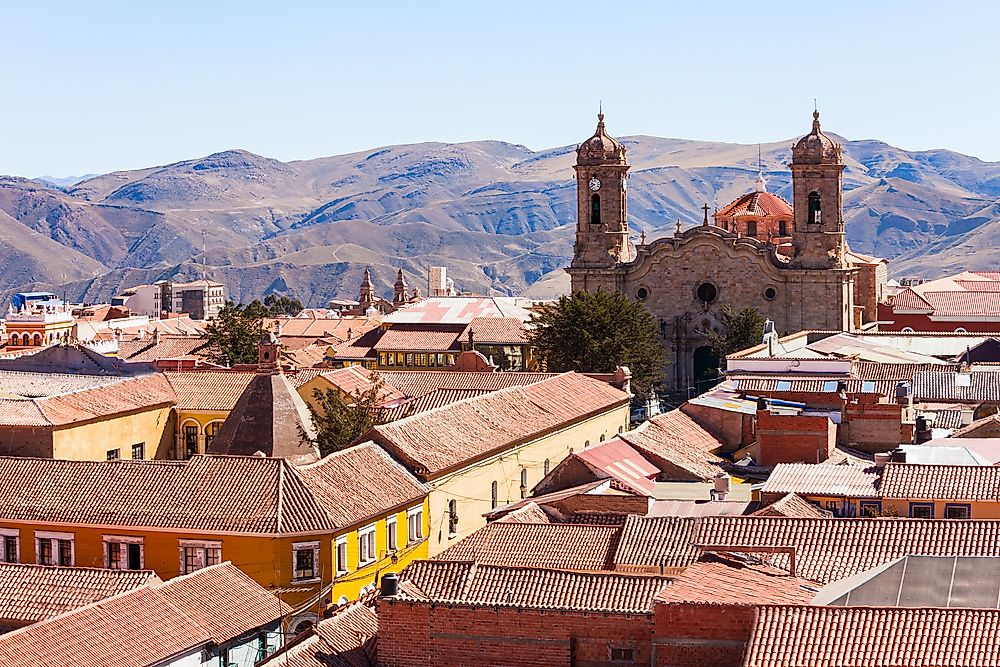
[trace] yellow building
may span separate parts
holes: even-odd
[[[413,559],[426,557],[426,489],[376,446],[369,443],[345,450],[301,470],[281,458],[196,456],[186,461],[131,462],[95,462],[0,458],[0,535],[1,561],[124,569],[151,569],[164,580],[227,560],[295,608],[290,627],[316,621],[333,602],[356,598],[386,568],[398,569]],[[418,517],[411,530],[406,516]],[[396,525],[393,545],[389,525]]]
[[[173,372],[169,371],[164,373],[176,393],[176,429],[174,435],[174,458],[182,459],[206,452],[239,399],[256,375],[254,372],[227,370],[193,370],[195,371]]]
[[[146,369],[129,369],[117,361],[81,347],[60,345],[46,348],[36,354],[0,361],[0,455],[86,460],[168,458],[171,453],[171,441],[174,430],[173,411],[175,394],[164,376]]]
[[[485,524],[484,514],[499,506],[525,497],[530,489],[555,465],[588,442],[598,443],[621,432],[628,426],[630,394],[599,380],[568,372],[522,387],[516,386],[464,400],[376,427],[366,436],[383,447],[429,487],[429,556],[434,556]]]

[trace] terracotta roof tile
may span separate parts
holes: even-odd
[[[747,216],[766,217],[793,217],[793,209],[791,205],[778,195],[764,191],[747,193],[714,214],[716,218]]]
[[[129,362],[152,362],[164,359],[173,359],[189,357],[208,359],[208,341],[198,336],[185,336],[169,337],[161,336],[158,342],[153,338],[120,341],[118,347],[118,357]]]
[[[628,403],[629,395],[603,382],[572,373],[566,373],[526,387],[512,387],[486,395],[463,400],[391,423],[374,427],[369,436],[405,462],[409,468],[421,475],[434,475],[488,454],[523,443],[552,429],[587,416],[607,411]]]
[[[384,332],[372,348],[376,351],[430,351],[435,352],[456,351],[460,349],[459,337],[462,330],[450,329],[431,329],[427,327],[411,328],[405,325],[397,325]]]
[[[912,380],[915,373],[919,371],[933,371],[954,370],[958,366],[918,363],[887,363],[863,361],[853,361],[851,375],[858,380],[869,380],[873,381],[888,380],[902,381]]]
[[[948,665],[952,667],[985,667],[1000,664],[1000,612],[995,610],[953,609],[797,606],[766,606],[759,610],[743,662],[744,667],[874,667],[916,665]]]
[[[814,519],[749,516],[745,517],[706,517],[699,519],[700,524],[693,541],[715,548],[736,547],[752,552],[752,547],[795,547],[796,575],[825,583],[837,580],[872,568],[908,554],[985,556],[1000,557],[1000,521],[944,520],[887,518],[839,519],[828,518]],[[787,555],[759,555],[767,561],[784,568],[788,567]]]
[[[323,338],[334,338],[340,341],[345,341],[351,338],[355,339],[367,332],[379,326],[380,321],[366,316],[343,316],[329,318],[299,317],[265,318],[264,324],[267,330],[273,330],[275,326],[279,327],[279,337],[294,337],[318,339]]]
[[[850,465],[804,464],[777,464],[760,491],[764,494],[794,494],[857,498],[881,498],[878,486],[882,470],[874,466],[864,467]]]
[[[471,331],[475,343],[515,345],[523,345],[529,342],[529,333],[520,319],[514,318],[484,317],[477,317],[470,322],[458,338],[461,343],[467,341]]]
[[[438,555],[435,559],[457,561],[474,561],[485,564],[524,567],[542,567],[580,571],[598,571],[612,569],[612,559],[621,529],[617,526],[575,524],[492,522]]]
[[[389,422],[429,410],[441,407],[465,399],[485,395],[492,392],[484,390],[440,389],[426,394],[389,410],[385,416],[385,421]]]
[[[670,477],[670,466],[675,466],[689,474],[678,478],[685,480],[689,478],[708,480],[720,471],[718,465],[724,460],[710,452],[720,447],[722,443],[680,410],[674,410],[655,417],[634,430],[621,434],[619,437],[635,448],[653,463],[657,465]]]
[[[204,371],[176,372],[164,372],[177,397],[177,408],[187,410],[204,410],[228,412],[232,410],[240,397],[255,377],[257,373],[238,371],[223,371],[208,370]]]
[[[342,360],[352,360],[375,359],[377,356],[373,349],[374,346],[381,336],[381,330],[376,328],[365,332],[364,334],[352,338],[343,343],[338,344],[334,346],[334,358]]]
[[[19,624],[33,623],[139,587],[157,579],[154,572],[142,570],[120,570],[93,568],[46,566],[29,564],[1,563],[0,568],[0,626],[12,622]]]
[[[510,523],[539,524],[552,523],[552,520],[538,504],[534,502],[529,502],[520,507],[500,516],[496,521]]]
[[[378,618],[372,608],[362,603],[354,603],[337,611],[334,616],[321,620],[303,638],[297,638],[284,649],[277,652],[262,662],[257,663],[256,667],[375,667],[376,640],[378,629]]]
[[[809,604],[820,588],[815,582],[789,575],[787,571],[735,555],[707,553],[685,570],[657,595],[657,602],[675,603],[702,602],[716,604],[738,605],[771,604]]]
[[[398,507],[419,502],[427,495],[428,489],[379,447],[370,441],[331,454],[313,464],[298,467],[297,471],[317,499],[325,508],[338,527],[346,527],[360,523]]]
[[[616,437],[570,455],[584,462],[590,469],[611,477],[615,483],[615,487],[635,493],[652,496],[654,489],[654,481],[661,470],[645,459],[621,437]]]
[[[695,546],[696,519],[672,517],[648,517],[627,515],[618,547],[614,556],[615,569],[623,571],[657,572],[660,568],[673,569],[686,567],[698,559],[698,550]]]
[[[320,374],[325,380],[342,391],[352,396],[371,390],[375,381],[373,372],[361,366],[350,366],[338,369],[325,371]],[[380,393],[380,402],[385,403],[401,400],[407,396],[383,380],[383,387]]]
[[[415,561],[404,572],[405,590],[409,597],[440,603],[618,613],[651,613],[654,595],[670,581],[660,577],[623,575],[618,573],[586,573],[536,568],[494,566],[467,562],[441,561]]]
[[[951,501],[977,501],[1000,502],[1000,467],[987,466],[933,465],[899,463],[887,463],[882,477],[881,494],[886,499],[899,499]]]
[[[959,401],[980,402],[1000,400],[1000,371],[992,370],[990,371],[973,371],[969,373],[961,374],[951,371],[920,371],[915,373],[913,381],[913,392],[915,400],[924,401]],[[968,386],[959,384],[957,380],[959,375],[968,376]]]
[[[9,480],[0,487],[0,515],[11,521],[187,529],[195,531],[263,534],[328,531],[334,528],[333,521],[291,465],[281,458],[197,456],[188,461],[123,461],[100,462],[0,457],[0,479]]]
[[[409,397],[419,397],[437,390],[459,390],[496,391],[511,387],[533,384],[559,376],[555,373],[511,372],[466,372],[444,371],[380,371],[382,378],[388,383]]]
[[[830,516],[830,513],[823,510],[795,494],[791,492],[773,503],[754,512],[754,516],[776,516],[806,518],[822,518]]]
[[[227,561],[160,584],[144,586],[0,636],[0,662],[9,667],[35,667],[42,664],[51,667],[113,667],[157,664],[179,654],[197,650],[209,643],[220,644],[267,624],[290,612],[290,608]]]

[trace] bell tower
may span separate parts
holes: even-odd
[[[600,112],[595,133],[577,148],[577,160],[575,165],[577,196],[577,222],[574,255],[570,269],[609,268],[632,259],[628,238],[627,203],[626,198],[628,163],[626,157],[626,147],[605,132],[604,113]],[[574,289],[578,288],[574,275]]]
[[[793,249],[792,266],[807,269],[847,268],[845,235],[842,206],[842,173],[845,167],[842,158],[842,147],[821,131],[818,111],[814,111],[811,132],[802,138],[792,147],[792,167],[794,218]]]

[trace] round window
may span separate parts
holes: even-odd
[[[775,287],[767,287],[764,291],[764,296],[768,301],[772,301],[776,298],[777,294]]]
[[[697,287],[697,296],[700,301],[706,304],[713,303],[717,297],[717,288],[712,284],[708,282],[704,282]]]
[[[638,299],[643,301],[647,299],[649,295],[647,288],[641,287],[636,290],[636,295]]]

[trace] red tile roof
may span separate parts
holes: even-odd
[[[442,389],[424,395],[393,408],[385,414],[385,421],[392,421],[440,407],[462,400],[491,393],[485,390]]]
[[[654,481],[661,470],[645,459],[623,439],[617,437],[577,452],[572,455],[587,464],[592,470],[601,472],[615,480],[617,487],[639,494],[652,496],[654,488]]]
[[[947,665],[951,667],[985,667],[1000,664],[1000,612],[995,610],[953,609],[801,606],[764,606],[759,611],[744,658],[743,667],[901,667],[909,665]]]
[[[373,389],[375,381],[375,375],[371,370],[355,365],[320,373],[321,377],[331,385],[352,396],[356,396]],[[406,398],[405,394],[383,380],[383,386],[379,393],[380,403],[384,404]]]
[[[804,464],[777,464],[760,491],[764,494],[792,494],[854,498],[879,498],[878,482],[881,476],[881,469],[874,466],[864,468],[852,465]]]
[[[277,652],[262,662],[257,663],[256,667],[375,667],[376,640],[378,629],[378,618],[372,608],[361,603],[354,603],[337,611],[334,616],[321,620],[302,637],[297,638],[284,649]]]
[[[154,665],[180,654],[199,651],[207,644],[221,644],[268,624],[291,612],[290,608],[227,561],[160,584],[144,586],[0,636],[0,661],[7,667],[78,667],[110,667]]]
[[[334,529],[335,523],[292,465],[285,460],[251,457],[197,456],[188,461],[123,461],[100,462],[0,457],[0,479],[8,480],[0,486],[0,515],[9,521],[163,528],[178,528],[206,533],[233,532],[255,534],[278,534],[302,532],[328,532]]]
[[[378,327],[380,323],[378,319],[373,319],[366,316],[343,316],[328,318],[306,317],[298,317],[266,318],[264,322],[265,330],[274,330],[276,325],[279,329],[279,337],[296,337],[317,339],[326,338],[333,338],[339,341],[345,341],[351,338],[356,339],[366,332]]]
[[[723,444],[680,410],[674,410],[655,417],[634,430],[619,436],[665,472],[666,476],[683,480],[692,479],[709,480],[720,471],[718,466],[723,460],[711,452]],[[685,476],[671,475],[670,465],[686,472]]]
[[[350,526],[366,521],[395,508],[418,503],[427,495],[428,489],[379,447],[372,442],[366,442],[341,451],[333,453],[315,463],[298,467],[297,472],[339,528]]]
[[[566,373],[529,386],[508,388],[486,395],[463,400],[388,424],[376,426],[368,436],[387,449],[420,476],[432,476],[466,464],[481,457],[513,447],[541,436],[551,430],[592,415],[600,414],[629,404],[629,395],[603,382],[573,373]]]
[[[201,410],[227,412],[232,410],[243,393],[256,376],[255,372],[206,370],[206,371],[172,372],[164,372],[177,397],[177,408],[184,410]]]
[[[647,576],[632,576],[615,573],[586,573],[536,568],[492,566],[469,562],[440,561],[415,561],[404,572],[401,590],[407,598],[440,603],[498,607],[511,607],[615,613],[651,613],[654,595],[669,582],[666,578]]]
[[[739,605],[772,604],[808,604],[813,600],[820,587],[814,582],[789,575],[787,571],[757,562],[753,559],[731,554],[707,553],[685,570],[656,596],[658,602],[675,603],[702,602],[716,604]]]
[[[776,516],[806,518],[827,518],[830,514],[795,494],[791,492],[773,503],[754,512],[754,516]]]
[[[672,517],[647,517],[628,515],[625,521],[618,547],[614,556],[615,569],[622,571],[657,572],[663,569],[685,568],[698,558],[698,550],[695,545],[695,532],[698,524],[696,519]]]
[[[376,351],[410,351],[437,352],[456,351],[460,349],[459,337],[462,331],[453,328],[447,329],[432,329],[427,327],[411,328],[405,325],[397,325],[384,332],[372,348]]]
[[[492,522],[438,555],[436,560],[471,561],[485,564],[524,567],[543,567],[579,571],[599,571],[612,569],[612,558],[621,529],[617,526],[574,524]]]
[[[786,200],[772,193],[764,191],[747,193],[714,214],[716,218],[747,216],[766,217],[793,217],[793,208]]]
[[[29,564],[1,563],[0,568],[0,625],[33,623],[139,587],[158,580],[154,572],[142,570],[120,570],[93,568],[46,566]]]
[[[471,321],[459,337],[459,342],[463,343],[469,340],[469,335],[472,331],[474,343],[490,344],[521,345],[529,343],[529,333],[520,319],[514,318],[486,317],[477,317]]]
[[[699,527],[692,541],[715,548],[736,547],[752,552],[753,547],[791,547],[795,548],[796,574],[819,582],[828,583],[872,568],[908,554],[931,555],[956,555],[1000,557],[1000,521],[944,520],[889,518],[840,519],[827,518],[811,519],[749,516],[745,517],[707,517],[699,519]],[[788,568],[787,556],[760,553],[760,557],[780,567]]]
[[[559,376],[555,373],[514,372],[467,372],[445,371],[380,371],[380,375],[386,382],[410,397],[419,397],[437,390],[458,390],[495,391],[512,387],[533,384]]]
[[[1000,502],[1000,467],[987,466],[933,465],[899,463],[887,463],[882,476],[881,495],[886,499],[956,501],[977,501]],[[960,439],[956,444],[961,445]]]
[[[495,520],[498,522],[532,524],[537,524],[552,523],[552,520],[538,504],[532,501],[506,513]]]
[[[144,339],[126,340],[120,340],[118,347],[118,358],[131,362],[152,362],[164,359],[193,358],[209,359],[208,341],[200,336],[161,336],[158,341],[154,338],[148,337]]]

